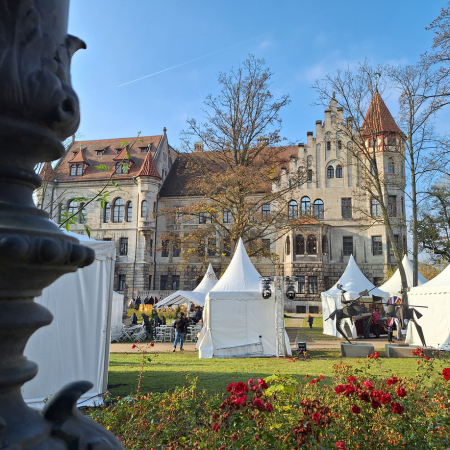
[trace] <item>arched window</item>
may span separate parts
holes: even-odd
[[[394,160],[393,158],[389,158],[388,161],[388,167],[387,165],[388,170],[388,174],[394,174],[395,172],[395,165]]]
[[[104,206],[103,218],[103,222],[106,223],[108,223],[110,219],[110,203],[106,202]]]
[[[333,166],[329,165],[331,166],[328,166],[327,171],[327,178],[334,178],[334,170]]]
[[[323,219],[324,217],[324,202],[320,199],[316,199],[314,202],[314,216],[318,219]]]
[[[82,203],[80,204],[79,221],[80,224],[85,223],[86,223],[86,212],[85,205],[86,204]]]
[[[307,238],[307,254],[316,254],[317,252],[317,240],[315,235],[309,235]]]
[[[342,172],[342,166],[338,165],[336,168],[336,178],[341,178],[343,177]]]
[[[115,172],[116,174],[120,174],[123,173],[122,168],[123,170],[122,162],[117,162],[115,168]]]
[[[286,255],[290,255],[290,239],[289,235],[286,239],[286,244],[285,242],[286,248]]]
[[[132,203],[130,200],[127,204],[127,211],[126,220],[127,222],[131,222],[132,220]]]
[[[82,164],[77,164],[77,168],[76,175],[78,176],[82,175]]]
[[[113,208],[113,222],[117,223],[119,222],[123,222],[124,216],[124,203],[122,199],[121,198],[117,198],[114,203]]]
[[[76,164],[72,164],[71,166],[70,164],[70,176],[75,176],[76,174]]]
[[[69,217],[76,213],[78,209],[78,202],[74,201],[75,200],[70,200],[68,204],[68,208],[67,210]]]
[[[297,235],[296,238],[296,253],[297,255],[301,255],[305,253],[305,241],[303,235]]]
[[[141,217],[146,218],[147,216],[147,201],[145,200],[144,199],[141,203]]]
[[[380,204],[377,199],[372,198],[371,201],[371,215],[373,218],[380,217],[381,217],[381,208]]]
[[[297,219],[298,217],[298,205],[296,201],[295,200],[291,200],[288,205],[288,217],[290,220]]]
[[[325,136],[326,150],[327,151],[331,151],[331,133],[329,132],[327,132]]]
[[[306,215],[310,214],[310,198],[306,196],[303,196],[301,200],[301,215]]]

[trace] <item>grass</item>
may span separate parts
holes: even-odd
[[[313,327],[311,329],[307,320],[309,317],[305,316],[302,324],[299,330],[298,335],[299,340],[311,341],[324,340],[340,340],[332,336],[327,335],[323,334],[323,317],[314,317]],[[289,318],[287,321],[286,327],[289,328],[290,326],[289,322]]]
[[[185,384],[187,376],[199,378],[198,386],[210,393],[225,392],[226,386],[232,381],[246,381],[250,378],[266,377],[275,373],[287,374],[316,377],[322,374],[326,376],[325,383],[331,383],[333,374],[333,365],[342,362],[355,365],[355,358],[341,358],[339,350],[325,350],[323,351],[311,351],[307,360],[290,361],[286,359],[253,358],[241,359],[199,359],[197,352],[174,353],[169,352],[156,355],[150,354],[144,357],[152,360],[146,362],[142,380],[141,393],[152,392],[162,392],[171,390],[178,386]],[[109,381],[109,389],[113,397],[133,394],[137,388],[142,358],[141,354],[124,354],[110,354]],[[395,375],[415,378],[417,365],[416,359],[412,358],[404,359],[393,359],[383,358],[380,367],[373,366],[370,373],[389,376]],[[445,363],[441,361],[436,361],[436,369],[441,371]],[[380,355],[385,355],[383,350]]]

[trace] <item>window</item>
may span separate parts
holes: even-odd
[[[328,252],[328,239],[326,235],[325,235],[323,236],[322,237],[322,254],[326,255]]]
[[[77,164],[77,174],[76,172],[77,176],[78,176],[82,175],[82,171],[83,165],[81,164]]]
[[[223,212],[223,223],[231,223],[231,211],[227,209],[224,209]]]
[[[301,200],[301,216],[310,214],[310,198],[306,196],[303,196]]]
[[[286,239],[285,244],[285,251],[286,255],[290,255],[290,238],[289,235]]]
[[[148,147],[138,147],[140,148],[140,152],[143,153],[147,153],[148,151]]]
[[[231,253],[231,247],[230,240],[226,238],[226,239],[223,240],[223,253],[225,257],[230,257]]]
[[[270,215],[270,204],[263,204],[262,207],[262,218],[265,219],[269,217]]]
[[[126,275],[119,275],[118,284],[118,290],[120,291],[124,291],[126,288]]]
[[[216,254],[216,239],[210,238],[208,241],[208,256],[215,256]]]
[[[343,177],[342,172],[342,166],[338,165],[336,168],[336,178],[341,178]]]
[[[299,278],[298,285],[298,293],[301,294],[305,294],[305,278],[304,276],[300,276]]]
[[[389,255],[392,256],[394,255],[393,247],[389,239]],[[394,234],[394,239],[395,243],[397,246],[398,248],[399,242],[399,236],[398,234]]]
[[[104,151],[105,150],[97,150],[96,152],[97,156],[102,156]]]
[[[303,235],[297,235],[296,238],[296,254],[299,255],[303,255],[305,252],[305,243]]]
[[[395,172],[395,166],[393,157],[388,159],[388,164],[387,166],[388,170],[388,174],[394,174]]]
[[[161,257],[168,257],[169,255],[169,240],[166,240],[162,242],[162,248]]]
[[[386,140],[387,145],[396,145],[396,138],[394,137],[387,137]]]
[[[312,169],[308,169],[307,174],[307,180],[308,182],[312,182],[313,174],[313,173]]]
[[[199,215],[199,219],[198,217],[199,223],[200,224],[206,224],[207,216],[207,214],[203,212],[200,212]]]
[[[323,219],[324,217],[324,204],[322,200],[320,199],[316,199],[314,202],[314,216],[318,219]]]
[[[327,178],[332,179],[330,178],[334,178],[334,170],[333,166],[328,166],[327,171]]]
[[[401,197],[401,212],[403,216],[405,213],[405,208],[404,197]]]
[[[119,222],[123,222],[124,216],[124,203],[122,199],[121,198],[117,198],[114,203],[113,210],[113,222],[117,223]]]
[[[103,221],[104,223],[108,223],[110,220],[110,203],[106,202],[104,206],[103,217]]]
[[[148,278],[148,290],[153,290],[152,287],[152,275],[149,275]]]
[[[120,238],[120,242],[119,255],[127,255],[128,253],[128,238]]]
[[[304,305],[296,305],[296,313],[305,314],[306,312],[306,306]]]
[[[168,275],[161,275],[160,278],[160,289],[163,290],[167,290],[168,288]]]
[[[73,164],[71,165],[70,166],[70,176],[75,176],[76,174],[76,166],[77,165]]]
[[[176,244],[174,245],[172,250],[173,252],[173,257],[179,257],[181,253],[181,251],[180,247],[178,243],[174,243]]]
[[[381,217],[381,206],[377,199],[372,198],[371,201],[371,215],[373,218],[380,217]]]
[[[307,252],[309,255],[316,254],[317,254],[317,240],[315,235],[309,235],[307,239]]]
[[[131,222],[132,220],[132,203],[130,200],[127,204],[127,211],[126,220],[127,222]]]
[[[270,239],[262,239],[262,243],[265,251],[270,252]]]
[[[317,276],[308,276],[308,290],[310,294],[314,294],[318,293]]]
[[[342,149],[342,142],[343,141],[339,140],[337,142],[337,149],[340,150]]]
[[[86,223],[86,212],[85,205],[86,204],[82,203],[80,205],[79,219],[79,223],[81,224]]]
[[[123,169],[122,162],[117,162],[115,168],[115,172],[116,174],[120,174],[124,173],[122,169]]]
[[[180,275],[173,275],[172,278],[172,290],[179,290],[180,288]]]
[[[353,238],[352,236],[346,237],[348,236],[344,236],[343,239],[343,255],[345,256],[349,256],[353,254]]]
[[[149,239],[148,242],[148,247],[149,255],[152,256],[153,254],[153,239]]]
[[[103,238],[102,240],[106,242],[111,242],[112,240],[112,238]]]
[[[372,252],[373,256],[378,256],[383,254],[382,249],[382,236],[372,236]]]
[[[331,151],[331,141],[327,141],[326,144],[326,149],[327,151]]]
[[[289,220],[297,219],[298,217],[298,205],[296,201],[295,200],[291,200],[288,205],[288,216]]]
[[[318,314],[319,312],[319,306],[309,305],[309,313],[314,314]]]
[[[350,198],[342,198],[341,200],[341,204],[342,218],[347,219],[352,218],[352,199]]]
[[[68,206],[68,217],[70,217],[76,213],[78,209],[78,203],[73,200],[70,200]]]
[[[141,216],[142,218],[146,218],[147,216],[147,209],[148,205],[146,200],[143,200],[141,203]]]
[[[369,148],[373,148],[374,140],[373,139],[369,139]]]
[[[388,213],[390,217],[397,217],[397,197],[395,196],[388,196]]]

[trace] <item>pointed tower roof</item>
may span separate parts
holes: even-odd
[[[45,162],[39,174],[42,179],[42,180],[47,181],[53,180],[55,177],[55,173],[51,165],[51,162]]]
[[[88,165],[90,165],[90,164],[88,160],[84,154],[84,150],[86,149],[80,149],[74,156],[70,161],[67,162],[71,163],[78,162],[82,162]]]
[[[127,146],[124,146],[121,151],[117,156],[112,159],[115,161],[121,161],[125,159],[133,160],[132,159],[132,158],[128,151]]]
[[[149,151],[147,153],[141,168],[138,174],[137,173],[137,177],[142,176],[148,176],[157,178],[162,179],[156,168],[152,155]]]
[[[367,133],[390,132],[401,133],[401,130],[400,130],[378,91],[376,91],[372,98],[372,100],[365,117],[362,126],[363,130],[367,128]]]

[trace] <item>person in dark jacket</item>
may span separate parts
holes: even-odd
[[[152,295],[149,300],[150,305],[152,305],[153,307],[154,303],[154,299]]]
[[[136,325],[138,324],[138,320],[136,315],[134,312],[131,318],[130,324],[132,325]]]
[[[200,306],[197,306],[194,318],[194,322],[197,323],[201,320],[202,320],[202,311]]]
[[[150,300],[147,295],[144,299],[144,305],[146,305],[150,304]]]
[[[173,326],[175,330],[175,338],[173,352],[175,352],[178,341],[179,339],[180,341],[180,351],[184,350],[183,349],[183,345],[186,332],[187,334],[187,330],[188,320],[183,316],[185,316],[183,312],[181,312],[179,318],[175,320]]]
[[[146,334],[146,340],[150,334],[151,336],[152,334],[152,325],[150,321],[148,316],[146,314],[142,314],[143,322],[141,323],[145,326]]]
[[[313,320],[313,318],[310,314],[308,317],[308,322],[311,329],[312,327],[314,318]]]
[[[139,310],[140,304],[141,306],[141,300],[139,295],[135,300],[135,309],[138,310]]]

